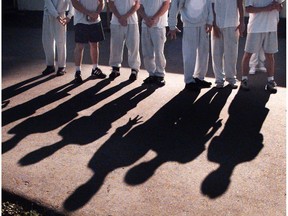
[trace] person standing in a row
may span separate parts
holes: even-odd
[[[106,77],[106,73],[105,75],[98,66],[99,56],[99,42],[104,40],[105,38],[100,16],[100,14],[104,7],[104,0],[71,0],[73,5],[75,9],[74,23],[75,27],[75,40],[76,44],[74,52],[75,64],[76,69],[75,76],[75,83],[82,83],[81,70],[84,48],[85,44],[89,43],[90,49],[90,55],[93,67],[92,68],[91,77],[98,78],[102,79]]]
[[[140,37],[138,21],[138,17],[136,12],[139,8],[140,4],[139,0],[108,0],[109,7],[112,12],[112,16],[110,28],[111,32],[110,51],[109,65],[112,67],[112,71],[109,76],[110,79],[113,80],[120,75],[120,69],[123,59],[124,43],[128,50],[128,62],[131,72],[129,80],[133,81],[137,79],[138,71],[139,73],[141,63],[139,50],[140,42]]]
[[[166,40],[166,26],[168,26],[168,11],[170,4],[170,0],[141,0],[141,5],[139,10],[139,14],[142,18],[142,32],[141,36],[143,60],[145,68],[148,71],[149,75],[144,81],[144,84],[151,84],[155,83],[159,86],[164,86],[165,82],[164,78],[166,73],[165,71],[166,63],[166,59],[164,53],[164,48]]]
[[[183,24],[183,31],[182,48],[184,68],[184,75],[185,89],[193,91],[198,91],[202,88],[210,87],[212,83],[205,81],[204,79],[208,69],[209,51],[209,33],[211,32],[213,19],[212,5],[211,0],[173,0],[170,7],[169,14],[168,22],[170,30],[168,33],[172,39],[176,39],[176,33],[181,31],[177,27],[177,19],[179,11],[180,11]]]
[[[267,76],[267,82],[264,89],[272,93],[277,93],[277,85],[274,79],[275,69],[275,65],[274,54],[278,52],[278,47],[277,28],[279,20],[279,11],[283,8],[282,2],[285,0],[246,0],[245,4],[246,10],[249,14],[249,20],[247,30],[248,34],[246,39],[245,50],[242,60],[242,74],[241,89],[246,90],[251,90],[248,84],[249,64],[250,58],[253,53],[258,53],[261,48],[263,48],[265,55],[266,60]]]
[[[212,34],[211,41],[211,48],[212,64],[215,77],[216,88],[223,88],[225,80],[227,81],[229,86],[233,89],[237,89],[236,81],[237,69],[236,69],[238,54],[238,50],[239,36],[243,36],[243,33],[245,29],[244,16],[244,11],[243,0],[213,0],[212,4],[214,17]]]
[[[67,25],[74,14],[74,9],[70,1],[71,0],[45,0],[44,3],[43,24],[42,29],[42,40],[46,61],[46,69],[42,73],[43,75],[47,75],[55,72],[55,45],[56,43],[57,56],[57,60],[58,68],[56,74],[57,76],[61,76],[65,74],[66,62],[66,41]],[[66,11],[69,11],[68,15],[66,17]]]

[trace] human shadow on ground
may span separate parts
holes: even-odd
[[[55,78],[57,76],[55,75],[51,75],[46,77],[42,75],[37,75],[37,76],[30,78],[8,87],[2,90],[2,105],[6,103],[9,99],[26,91],[30,89],[46,82]]]
[[[51,131],[63,125],[72,120],[78,116],[78,112],[86,109],[100,102],[106,98],[112,95],[118,91],[131,83],[129,80],[121,83],[116,86],[110,88],[97,94],[101,90],[110,83],[110,79],[102,80],[92,87],[87,89],[73,97],[67,101],[48,111],[40,115],[31,117],[25,120],[8,131],[9,134],[15,134],[11,139],[6,141],[2,143],[2,154],[3,154],[14,148],[19,142],[27,136],[36,133],[43,133]]]
[[[208,160],[219,164],[219,167],[208,175],[202,183],[201,188],[202,193],[212,199],[217,198],[225,193],[228,189],[231,183],[231,177],[236,166],[242,163],[251,161],[256,158],[263,147],[263,136],[260,132],[262,126],[269,111],[265,106],[270,97],[269,93],[265,92],[263,86],[254,86],[250,92],[239,90],[229,108],[229,117],[224,128],[219,136],[213,138],[208,149]]]
[[[48,146],[43,147],[28,154],[22,158],[19,162],[22,166],[26,165],[30,165],[38,162],[48,157],[54,153],[67,145],[71,144],[84,145],[92,143],[96,141],[103,136],[107,134],[108,131],[111,127],[113,122],[125,115],[126,115],[129,110],[131,110],[137,106],[137,104],[153,93],[157,88],[148,88],[145,86],[139,86],[127,92],[121,96],[104,105],[89,116],[85,116],[74,120],[68,124],[61,130],[59,132],[59,136],[61,134],[62,140],[58,142]]]
[[[75,85],[73,81],[70,82],[65,84],[49,91],[44,94],[43,94],[28,101],[11,108],[6,110],[2,111],[2,126],[4,126],[10,123],[18,120],[24,118],[28,117],[32,115],[36,112],[36,110],[66,97],[70,95],[69,92],[70,91],[79,86]]]
[[[219,120],[219,115],[227,99],[231,92],[231,89],[226,88],[221,91],[214,89],[210,90],[195,102],[199,94],[195,92],[182,91],[168,102],[147,121],[131,129],[133,125],[139,124],[141,120],[141,113],[137,116],[129,120],[127,124],[120,127],[110,137],[97,151],[90,161],[88,167],[95,173],[88,181],[78,187],[66,200],[63,205],[67,211],[74,211],[85,205],[100,189],[104,181],[108,174],[119,168],[130,166],[140,159],[150,150],[155,152],[157,156],[151,160],[143,163],[130,169],[125,177],[125,182],[130,185],[135,185],[143,183],[149,179],[154,173],[158,167],[167,162],[173,162],[186,163],[192,161],[202,153],[205,149],[205,145],[221,125],[221,120]]]

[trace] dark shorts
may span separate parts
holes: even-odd
[[[79,23],[75,25],[75,42],[78,43],[98,42],[103,41],[105,38],[104,32],[103,30],[102,23],[101,22],[94,24],[89,24],[91,25]]]

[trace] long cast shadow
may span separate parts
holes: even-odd
[[[203,181],[201,187],[202,193],[212,199],[217,198],[225,193],[228,189],[231,183],[231,177],[236,166],[242,163],[254,160],[260,152],[263,147],[263,136],[260,132],[262,126],[269,111],[265,106],[271,95],[263,90],[263,86],[258,87],[255,87],[249,92],[239,90],[229,108],[229,117],[222,132],[218,137],[214,137],[208,149],[208,160],[219,164],[218,168],[210,173]],[[265,79],[264,81],[261,83],[265,83]]]
[[[39,76],[36,76],[20,82],[4,89],[2,91],[2,104],[9,99],[26,91],[30,89],[46,82],[55,78],[56,77],[55,75],[51,75],[46,77],[45,76],[41,75],[37,75]],[[44,77],[44,79],[40,79],[43,78]]]
[[[25,120],[8,131],[9,134],[15,134],[11,139],[6,141],[2,143],[2,154],[6,153],[15,147],[25,137],[34,133],[43,133],[51,131],[61,126],[77,117],[79,111],[86,109],[98,103],[104,99],[112,95],[132,82],[128,81],[125,81],[116,86],[110,88],[104,91],[97,94],[95,94],[111,82],[107,79],[106,79],[99,82],[94,86],[86,90],[75,96],[69,100],[61,104],[55,108],[47,112],[37,116],[31,117]]]
[[[4,126],[10,123],[18,120],[24,118],[28,117],[36,112],[36,110],[47,105],[59,100],[70,95],[69,92],[70,91],[77,87],[77,85],[75,85],[73,81],[51,90],[48,92],[30,100],[26,102],[9,109],[3,111],[2,114],[2,126]]]
[[[138,103],[153,93],[157,88],[147,88],[144,86],[139,87],[135,88],[116,99],[106,104],[102,107],[97,110],[90,116],[86,116],[75,120],[70,123],[63,128],[58,134],[62,136],[62,140],[58,142],[48,146],[46,146],[30,153],[23,157],[19,162],[22,166],[36,163],[50,156],[54,153],[67,145],[71,144],[84,145],[91,143],[97,140],[106,134],[111,127],[113,122],[125,115],[130,110],[136,107]]]
[[[193,160],[205,150],[205,144],[213,135],[222,123],[219,119],[219,114],[225,104],[227,99],[231,92],[231,88],[220,91],[212,89],[195,102],[199,94],[183,91],[162,107],[157,113],[144,123],[130,130],[132,126],[138,123],[142,119],[138,117],[129,120],[127,124],[117,129],[111,136],[97,151],[89,163],[89,168],[93,170],[94,174],[88,181],[78,187],[71,196],[69,196],[63,204],[65,209],[69,211],[74,211],[85,205],[100,189],[107,175],[116,169],[132,165],[146,154],[150,149],[158,155],[150,161],[141,164],[130,169],[125,177],[125,182],[130,185],[137,185],[145,182],[154,174],[155,170],[163,164],[167,162],[175,161],[181,163],[186,163]]]

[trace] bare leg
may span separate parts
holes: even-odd
[[[76,68],[78,65],[78,67],[81,66],[83,57],[84,48],[84,44],[78,43],[77,42],[74,50],[74,59]]]
[[[274,54],[271,54],[265,53],[266,60],[266,64],[267,72],[268,77],[270,77],[274,76],[275,70],[275,65]]]
[[[241,66],[242,72],[242,76],[248,76],[249,70],[249,62],[252,55],[252,53],[249,53],[245,52],[242,59],[242,68]]]
[[[99,44],[98,42],[96,43],[90,43],[90,54],[91,60],[93,65],[98,64],[99,58]]]

